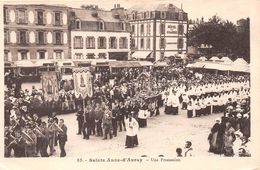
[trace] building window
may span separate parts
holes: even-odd
[[[9,21],[9,13],[7,8],[4,8],[4,12],[3,10],[4,14],[4,24],[8,23]]]
[[[74,49],[83,49],[83,38],[81,36],[78,36],[74,37]]]
[[[40,25],[43,25],[44,23],[43,12],[41,11],[37,11],[37,19],[38,23],[36,24]]]
[[[166,42],[165,38],[161,38],[160,41],[160,48],[165,48],[166,47],[166,43],[165,40]]]
[[[144,26],[145,25],[141,24],[141,34],[144,34]]]
[[[17,35],[18,40],[17,38],[18,42],[16,43],[21,44],[27,44],[29,41],[29,33],[26,31],[18,31],[18,37]]]
[[[9,51],[5,50],[4,53],[4,61],[9,61],[9,55],[8,57]]]
[[[150,18],[154,18],[155,16],[155,12],[150,12]]]
[[[178,38],[177,47],[178,49],[182,49],[184,44],[182,43],[184,43],[183,38]]]
[[[122,49],[127,49],[128,48],[128,44],[127,39],[126,37],[121,37],[119,40],[119,48]]]
[[[135,33],[135,25],[132,25],[132,33]]]
[[[4,30],[4,43],[6,44],[10,42],[9,30],[8,32],[8,30]]]
[[[26,51],[24,51],[20,53],[21,55],[21,60],[28,60],[27,53],[29,52]]]
[[[150,23],[147,23],[147,35],[150,35],[151,30],[151,26]]]
[[[144,39],[142,37],[140,47],[143,48],[144,48]]]
[[[83,59],[83,54],[81,53],[75,53],[75,59]]]
[[[117,42],[116,37],[110,37],[109,40],[109,48],[112,49],[116,49],[117,47]]]
[[[106,59],[106,53],[99,53],[98,55],[99,59]]]
[[[184,33],[184,26],[182,25],[178,25],[178,34],[181,35]]]
[[[160,34],[165,34],[165,24],[161,23],[160,26]]]
[[[125,23],[121,23],[121,29],[124,30],[125,30]]]
[[[147,38],[146,43],[146,48],[149,49],[150,49],[150,38]]]
[[[86,40],[86,48],[89,49],[95,49],[95,38],[93,37],[87,37]]]
[[[135,43],[135,39],[131,39],[131,49],[135,49],[136,45]]]
[[[98,48],[101,49],[106,49],[106,38],[104,37],[99,37],[98,40]]]
[[[54,39],[53,43],[54,41],[54,44],[59,45],[63,44],[62,43],[62,32],[54,32],[54,37],[53,35]]]
[[[104,30],[104,22],[100,21],[102,22],[99,22],[98,27],[99,30]]]
[[[42,45],[46,43],[46,38],[47,40],[46,33],[42,31],[38,31],[40,32],[37,32],[36,39],[36,43]]]
[[[76,23],[76,29],[81,29],[81,24],[80,20],[77,20]]]
[[[54,15],[54,20],[55,18],[54,25],[59,26],[61,26],[61,12],[55,12]]]
[[[21,24],[27,24],[28,20],[28,15],[26,10],[18,10],[17,15],[18,23]]]
[[[45,59],[45,51],[40,51],[38,53],[39,55],[39,59]]]
[[[87,53],[87,59],[95,59],[95,54],[93,53]]]
[[[161,14],[161,19],[165,19],[166,17],[166,13],[167,12],[163,11],[159,14]]]
[[[135,18],[135,14],[133,12],[132,17],[133,21]]]
[[[62,51],[55,51],[56,59],[62,59]]]

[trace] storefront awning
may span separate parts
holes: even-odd
[[[154,67],[165,67],[169,65],[165,62],[156,62],[154,65]]]
[[[131,67],[141,67],[141,64],[137,61],[129,61],[129,62],[131,65]]]
[[[113,68],[127,68],[132,66],[129,62],[125,61],[110,61],[109,64],[110,67]]]
[[[152,66],[154,64],[152,62],[148,61],[139,61],[140,65],[143,66]]]
[[[133,53],[132,56],[133,58],[140,59],[145,59],[150,55],[152,51],[137,51]]]
[[[17,67],[36,67],[38,66],[31,61],[29,60],[18,60],[20,61],[16,61],[15,64]]]
[[[58,61],[58,66],[61,67],[71,67],[75,66],[74,62],[70,61]]]

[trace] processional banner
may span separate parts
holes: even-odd
[[[73,69],[74,89],[75,91],[76,92],[82,95],[83,98],[90,97],[94,96],[93,95],[92,77],[93,77],[89,69],[90,68],[77,68]]]
[[[59,90],[58,88],[58,84],[57,75],[55,71],[50,71],[46,72],[43,72],[42,75],[41,79],[42,83],[43,94],[45,102],[46,101],[51,101],[55,98],[54,97]]]

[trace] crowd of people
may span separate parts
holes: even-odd
[[[101,77],[112,76],[107,73],[95,76],[93,83],[93,96],[89,96],[84,98],[72,88],[62,89],[56,95],[52,101],[45,101],[43,97],[43,92],[39,89],[32,88],[30,92],[26,89],[22,89],[17,90],[17,86],[10,84],[5,92],[5,127],[6,131],[5,146],[5,157],[11,156],[11,151],[14,150],[14,157],[33,156],[51,156],[55,151],[54,146],[59,142],[62,157],[67,155],[64,148],[67,140],[67,129],[64,124],[64,120],[58,120],[54,112],[62,113],[67,112],[76,112],[78,127],[78,135],[83,135],[83,139],[91,139],[91,136],[101,137],[105,140],[111,138],[116,137],[118,132],[126,131],[126,148],[131,148],[138,145],[137,133],[139,128],[144,128],[148,126],[147,118],[160,115],[159,108],[165,105],[165,113],[176,115],[182,110],[187,110],[187,116],[188,118],[215,113],[227,113],[224,118],[233,118],[234,113],[229,110],[229,115],[225,109],[232,107],[236,111],[240,107],[244,108],[244,112],[240,114],[244,117],[250,117],[250,112],[249,108],[250,100],[250,93],[249,76],[220,75],[216,75],[205,73],[195,73],[182,66],[176,66],[172,68],[164,68],[151,70],[131,69],[125,69],[113,75],[115,80],[111,85],[107,79]],[[247,133],[245,129],[250,129],[250,121],[240,126],[244,137]],[[49,118],[48,122],[40,121],[41,116],[40,111],[46,114]],[[225,155],[224,148],[219,152],[214,148],[209,151]],[[250,133],[245,138],[249,141]],[[50,150],[48,154],[47,150],[48,146]],[[231,126],[235,123],[231,121]],[[214,128],[214,132],[219,131]],[[212,141],[213,137],[208,139]],[[28,152],[28,148],[32,150]]]

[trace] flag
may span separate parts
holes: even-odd
[[[47,72],[43,72],[42,77],[42,85],[44,100],[47,101],[51,101],[53,100],[55,95],[56,95],[57,92],[58,94],[58,86],[57,75],[55,71],[49,71]]]
[[[92,97],[93,93],[92,79],[93,75],[92,77],[90,70],[87,68],[74,68],[73,71],[74,86],[75,92],[76,92],[82,95],[83,98],[90,97]]]

